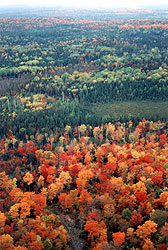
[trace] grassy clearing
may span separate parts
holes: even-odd
[[[132,118],[133,117],[143,119],[143,118],[150,119],[161,119],[167,120],[168,118],[168,101],[161,102],[143,101],[126,101],[124,102],[116,102],[104,104],[102,103],[90,104],[88,108],[89,108],[94,115],[100,119],[101,118],[106,115],[108,115],[111,117],[115,117],[118,119],[123,116],[124,117],[128,117]]]

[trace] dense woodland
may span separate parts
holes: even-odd
[[[168,127],[166,110],[168,98],[168,17],[165,11],[139,10],[124,10],[80,11],[59,9],[55,12],[41,10],[41,15],[36,11],[10,12],[0,11],[0,20],[0,250],[40,250],[44,249],[59,250],[81,249],[106,250],[166,250],[168,241],[168,144],[167,131]],[[146,112],[140,112],[135,104],[145,106]],[[154,109],[161,107],[158,112]]]

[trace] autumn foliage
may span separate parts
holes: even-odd
[[[143,249],[165,249],[168,232],[167,216],[168,202],[167,180],[168,174],[167,170],[168,160],[166,132],[162,129],[165,125],[159,121],[155,123],[144,120],[136,126],[120,123],[114,125],[110,123],[101,128],[101,138],[97,132],[100,128],[93,128],[93,134],[90,138],[86,136],[87,127],[82,126],[74,129],[81,132],[76,139],[72,138],[64,144],[59,140],[57,145],[53,150],[49,146],[42,148],[36,147],[36,142],[28,141],[24,144],[19,143],[18,148],[6,159],[9,149],[7,143],[1,140],[0,160],[1,164],[0,181],[0,249],[5,250],[13,249],[22,250],[35,250],[56,248],[57,249],[71,249],[70,236],[60,221],[61,216],[68,216],[67,222],[74,228],[74,222],[78,229],[79,237],[83,238],[93,250],[108,248],[125,249],[126,244],[131,249],[138,249],[139,245]],[[129,126],[129,135],[127,142],[124,133],[127,125]],[[28,146],[36,160],[30,161]],[[29,160],[23,164],[22,158],[23,153]],[[142,131],[142,125],[147,128],[144,134]],[[132,140],[130,136],[137,138]]]

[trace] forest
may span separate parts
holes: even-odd
[[[20,12],[14,9],[7,12],[0,10],[0,250],[100,250],[167,250],[168,244],[168,53],[168,11],[122,9],[104,10],[78,10],[57,8],[59,9],[24,9]]]

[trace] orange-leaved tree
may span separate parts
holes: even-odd
[[[142,226],[140,224],[138,227],[136,231],[137,236],[138,236],[142,239],[144,239],[151,236],[151,233],[153,233],[157,232],[157,224],[154,222],[149,220],[145,222]]]

